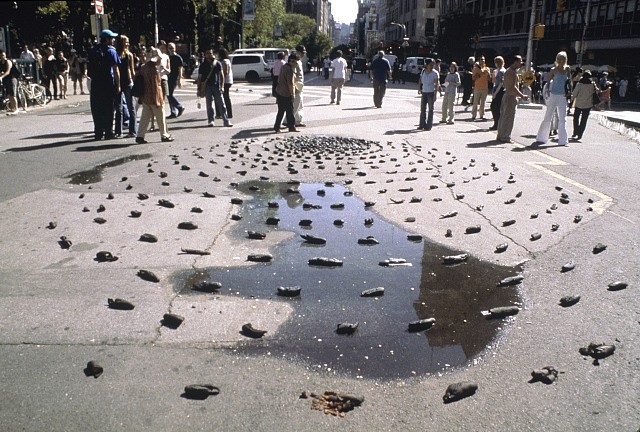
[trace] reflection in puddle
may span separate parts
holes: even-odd
[[[92,169],[76,173],[66,177],[70,179],[69,184],[73,184],[78,185],[96,183],[102,181],[102,174],[104,169],[121,165],[133,161],[146,159],[150,159],[153,155],[149,154],[140,154],[138,155],[132,155],[104,163],[93,168]]]
[[[426,241],[414,242],[407,240],[408,232],[386,221],[364,206],[364,202],[339,185],[308,184],[294,185],[280,183],[250,182],[241,185],[240,190],[254,196],[254,200],[245,200],[240,212],[244,217],[233,229],[233,233],[249,242],[261,242],[247,238],[247,231],[271,232],[281,230],[322,237],[327,240],[325,245],[308,244],[298,236],[275,247],[273,262],[242,268],[207,268],[208,280],[222,282],[220,294],[290,302],[295,311],[291,319],[280,327],[279,332],[264,340],[249,341],[238,346],[239,352],[300,359],[320,369],[362,377],[390,379],[414,376],[466,364],[469,359],[481,353],[495,338],[502,321],[485,319],[479,311],[519,302],[515,287],[499,288],[495,284],[505,277],[517,274],[519,269],[502,267],[471,258],[464,264],[444,267],[441,256],[459,253]],[[407,328],[409,322],[428,317],[436,318],[436,324],[426,332],[410,333]],[[315,257],[337,258],[345,263],[340,267],[309,266],[308,260]],[[191,271],[180,278],[182,294],[203,295],[190,289],[198,276]],[[288,298],[277,296],[277,288],[301,286],[301,296]],[[352,335],[336,334],[337,324],[359,322],[358,330]],[[404,258],[411,266],[383,267],[378,263],[391,258]],[[361,297],[362,290],[384,286],[384,297]],[[357,240],[372,236],[380,242],[376,245],[360,245]],[[271,217],[280,218],[277,227],[264,222]],[[302,219],[312,220],[311,227],[299,226]],[[342,226],[334,225],[336,219],[345,220]],[[373,218],[373,224],[365,225],[365,219]]]

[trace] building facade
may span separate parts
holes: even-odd
[[[359,0],[358,20],[356,25],[359,30],[358,46],[362,54],[367,55],[378,49],[383,49],[400,57],[435,55],[438,28],[440,7],[441,0]]]
[[[296,13],[310,17],[316,21],[318,32],[331,36],[333,29],[333,24],[331,19],[330,4],[328,0],[285,0],[285,8],[288,13]]]
[[[464,45],[465,55],[481,54],[488,56],[499,54],[508,56],[514,54],[526,56],[532,10],[535,14],[533,22],[545,25],[544,37],[533,41],[531,57],[533,66],[552,63],[557,52],[563,50],[568,53],[570,64],[594,65],[599,66],[607,65],[634,75],[640,70],[640,0],[441,0],[440,11],[441,25],[467,29],[473,27],[474,34],[458,43]],[[445,35],[441,32],[439,36],[441,42]],[[459,25],[466,22],[466,26]]]

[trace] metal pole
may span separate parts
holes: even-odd
[[[584,14],[584,22],[582,35],[580,43],[579,51],[577,56],[576,63],[581,67],[583,63],[583,58],[585,50],[585,44],[586,34],[590,19],[591,4],[591,0],[587,0],[586,10]]]
[[[159,42],[158,22],[157,11],[157,0],[154,0],[154,45],[157,46]]]
[[[528,36],[527,49],[526,59],[525,66],[525,70],[528,71],[530,70],[531,66],[533,47],[534,26],[536,22],[536,18],[537,12],[536,10],[537,0],[532,0],[531,12],[529,32]]]

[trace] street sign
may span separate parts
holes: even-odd
[[[96,14],[90,16],[90,25],[92,34],[97,37],[102,29],[106,29],[109,28],[109,15],[94,15]],[[100,20],[100,29],[98,29],[98,20]]]
[[[95,13],[98,15],[100,15],[104,14],[104,5],[103,0],[94,0],[95,9]]]

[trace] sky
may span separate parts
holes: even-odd
[[[331,6],[331,11],[335,21],[340,23],[349,24],[355,22],[357,15],[358,7],[357,0],[330,0]]]

